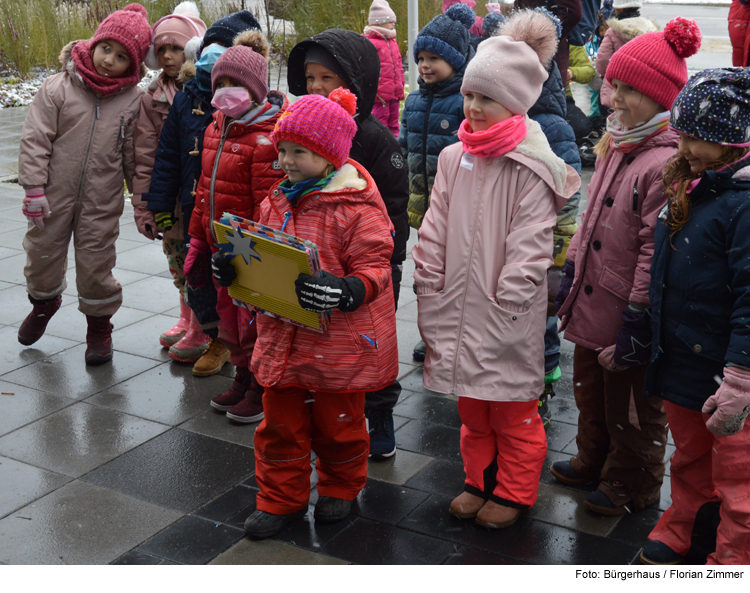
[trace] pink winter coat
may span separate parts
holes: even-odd
[[[539,124],[527,118],[528,135],[514,150],[499,158],[486,159],[475,157],[467,162],[460,141],[441,151],[429,209],[419,232],[419,242],[412,253],[416,268],[414,276],[418,297],[418,327],[427,347],[423,379],[425,387],[438,392],[492,401],[532,401],[543,391],[544,343],[547,303],[546,273],[552,263],[553,235],[557,212],[580,187],[580,176],[552,152]]]
[[[606,70],[613,54],[629,41],[644,33],[660,31],[660,27],[652,20],[641,17],[636,17],[620,20],[613,17],[607,21],[608,29],[597,52],[595,63],[597,73],[602,77],[603,81],[600,91],[600,100],[603,105],[611,107],[612,86],[606,79]]]
[[[386,39],[379,33],[367,27],[365,35],[376,47],[381,64],[380,74],[377,97],[384,102],[403,99],[405,95],[404,88],[405,81],[401,55],[396,38]]]
[[[649,303],[650,268],[654,249],[654,234],[658,214],[666,202],[662,182],[662,172],[667,161],[677,152],[678,134],[669,128],[628,153],[609,151],[605,159],[597,159],[595,171],[588,187],[589,205],[582,218],[582,222],[568,249],[567,258],[575,263],[575,278],[568,297],[558,313],[562,320],[561,330],[565,329],[565,338],[573,343],[595,350],[613,345],[622,325],[622,313],[629,301],[647,307]]]

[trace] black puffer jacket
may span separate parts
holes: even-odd
[[[377,93],[380,69],[380,62],[376,48],[366,37],[349,30],[331,29],[300,42],[292,49],[288,61],[288,84],[290,93],[299,96],[307,94],[304,63],[307,52],[315,44],[320,45],[335,57],[343,70],[349,89],[357,96],[357,113],[355,117],[358,129],[353,141],[350,157],[364,166],[376,183],[395,229],[394,250],[391,260],[393,272],[394,295],[398,300],[398,288],[401,278],[401,265],[406,257],[406,245],[410,234],[407,220],[408,184],[406,164],[400,147],[394,135],[371,113]]]

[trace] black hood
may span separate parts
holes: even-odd
[[[288,59],[288,72],[287,79],[289,92],[297,96],[307,95],[304,63],[306,55],[310,47],[316,44],[327,50],[338,62],[345,75],[344,80],[357,98],[357,122],[362,121],[370,115],[376,98],[380,73],[380,62],[376,48],[370,40],[354,31],[339,29],[330,29],[300,42],[292,50]]]

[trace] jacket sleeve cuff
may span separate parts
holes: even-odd
[[[351,276],[358,279],[362,282],[365,292],[364,296],[363,303],[368,303],[375,298],[376,294],[376,287],[373,283],[368,277],[362,275],[354,274]]]
[[[141,197],[142,201],[146,204],[149,210],[155,212],[170,212],[174,210],[175,206],[175,200],[169,200],[167,196],[162,194],[148,193],[143,193]]]
[[[26,197],[42,197],[45,193],[44,187],[24,187]]]

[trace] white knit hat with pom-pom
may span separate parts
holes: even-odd
[[[461,93],[476,92],[489,97],[503,106],[515,115],[524,115],[536,102],[548,77],[547,67],[557,51],[558,39],[558,24],[543,11],[529,10],[516,11],[501,27],[498,36],[491,37],[480,44],[475,57],[466,68],[461,89]]]

